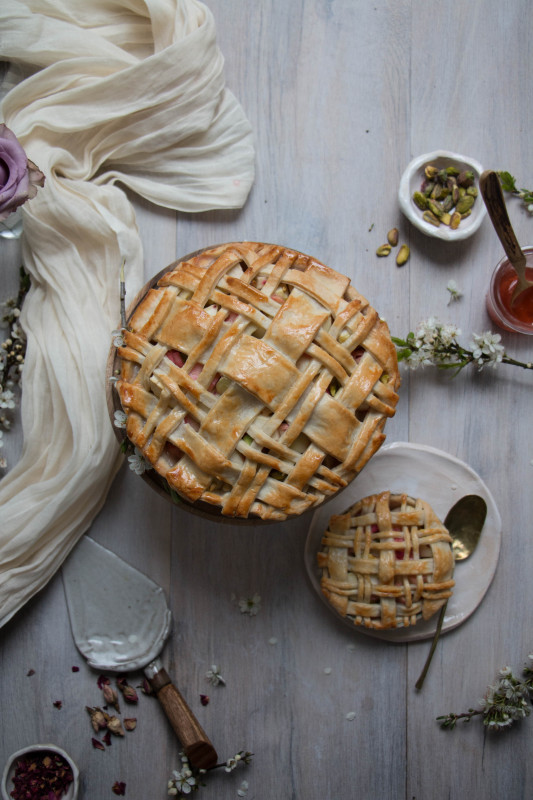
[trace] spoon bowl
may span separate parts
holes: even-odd
[[[456,562],[466,560],[474,551],[479,541],[486,517],[487,511],[487,505],[484,499],[478,495],[467,495],[460,499],[447,514],[444,524],[452,538],[452,548]]]
[[[526,266],[526,257],[519,244],[509,218],[499,177],[495,171],[487,170],[481,174],[479,186],[491,220],[510,263],[516,272],[518,280],[511,299],[511,306],[515,303],[518,296],[531,287],[533,283],[527,279],[525,274]]]

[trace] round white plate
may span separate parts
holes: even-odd
[[[325,599],[320,588],[320,572],[316,564],[316,555],[331,515],[343,513],[358,500],[368,495],[388,490],[427,500],[443,522],[451,507],[464,495],[477,494],[483,497],[487,504],[487,516],[479,543],[474,553],[466,561],[456,563],[454,578],[456,583],[446,611],[442,631],[448,631],[462,624],[479,606],[493,579],[499,556],[502,528],[500,515],[494,499],[486,485],[473,469],[458,459],[446,453],[428,446],[398,442],[384,447],[371,459],[362,472],[340,495],[315,512],[307,538],[305,549],[305,565],[313,587],[331,613],[351,627],[354,631],[391,641],[404,642],[431,638],[434,633],[438,614],[429,620],[419,622],[413,627],[379,631],[356,626],[349,620],[342,617]]]

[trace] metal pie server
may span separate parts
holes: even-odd
[[[175,732],[191,764],[199,768],[213,767],[217,761],[217,753],[183,698],[173,683],[157,657],[161,651],[170,632],[171,614],[161,587],[106,548],[84,535],[62,566],[63,581],[73,636],[78,649],[92,667],[101,671],[127,672],[143,669]]]

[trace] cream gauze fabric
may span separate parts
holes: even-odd
[[[158,205],[188,212],[243,206],[253,180],[253,146],[250,125],[235,98],[224,86],[223,59],[215,40],[215,25],[210,9],[196,0],[0,0],[0,52],[3,59],[22,66],[31,74],[6,96],[2,109],[3,120],[19,139],[28,156],[46,174],[46,184],[24,208],[23,261],[33,281],[20,318],[28,339],[21,408],[24,442],[20,461],[0,482],[0,626],[49,580],[101,507],[121,460],[106,408],[104,372],[113,329],[120,325],[119,272],[124,258],[128,296],[133,297],[144,282],[142,248],[132,205],[117,181]]]

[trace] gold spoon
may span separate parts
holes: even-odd
[[[474,551],[479,541],[486,517],[487,507],[485,500],[477,495],[467,495],[462,498],[451,508],[446,517],[444,524],[452,538],[452,548],[456,562],[466,560]],[[441,608],[436,629],[430,650],[423,669],[415,685],[417,690],[421,689],[432,659],[441,631],[447,606],[447,601]]]
[[[485,170],[480,177],[480,189],[492,223],[508,258],[518,277],[518,281],[511,299],[511,306],[515,303],[518,296],[527,289],[533,286],[533,283],[525,278],[526,258],[519,244],[509,218],[499,177],[495,171]]]

